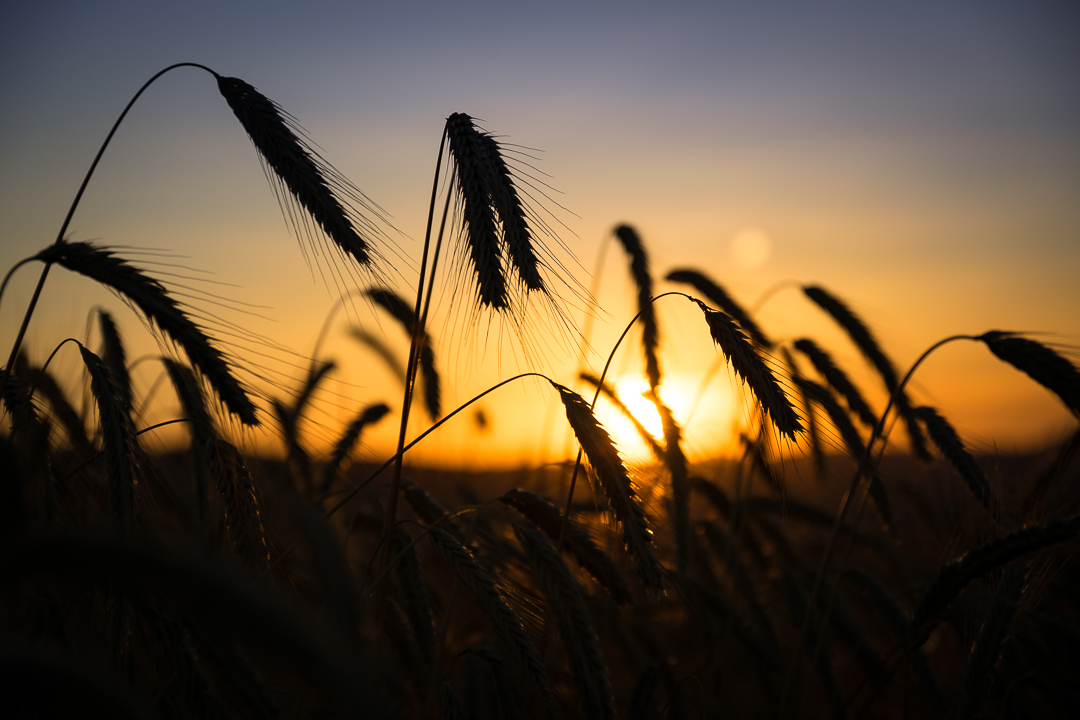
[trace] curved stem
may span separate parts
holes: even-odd
[[[544,374],[535,372],[527,372],[504,380],[475,396],[445,416],[373,471],[362,481],[355,486],[328,510],[324,513],[323,520],[328,519],[332,516],[392,464],[399,460],[403,455],[437,429],[461,412],[490,393],[513,381],[533,376],[542,378],[550,382],[554,382]],[[300,543],[295,543],[280,554],[276,560],[259,576],[257,582],[264,578],[298,547]]]
[[[755,314],[760,311],[761,307],[773,297],[777,293],[789,287],[801,287],[801,283],[792,279],[786,279],[773,284],[763,291],[749,308],[750,314]]]
[[[563,546],[577,478],[581,465],[583,451],[579,443],[579,448],[569,486],[566,507],[561,524],[557,548],[557,552],[561,555]],[[600,377],[589,409],[594,409],[600,395],[609,369],[614,357],[615,353],[631,329],[646,309],[642,307],[625,328],[610,352]],[[669,291],[653,297],[649,301],[645,307],[649,307],[661,298],[674,295],[683,297],[695,302],[698,300],[687,294],[677,291]]]
[[[200,68],[218,77],[217,73],[205,66],[197,63],[184,62],[171,65],[158,72],[145,82],[130,100],[113,125],[98,151],[79,188],[66,215],[53,244],[58,244],[62,241],[85,190],[103,155],[120,125],[136,101],[151,84],[164,74],[174,69],[187,66]],[[0,395],[1,397],[11,371],[11,366],[21,347],[30,320],[51,267],[51,263],[46,262],[38,281],[3,372],[0,382]]]
[[[21,266],[38,259],[38,255],[35,255],[24,259],[15,264],[6,274],[0,286],[0,301],[2,301],[3,294],[11,277]]]
[[[420,346],[424,331],[420,316],[424,291],[424,283],[428,260],[433,220],[443,158],[443,148],[447,141],[447,134],[445,128],[441,138],[432,188],[414,310],[410,349],[406,372],[405,385],[396,455],[394,457],[394,472],[386,508],[382,532],[382,561],[378,567],[385,567],[390,559],[391,546],[389,540],[396,522],[397,503],[401,482],[402,464],[416,372],[418,363]]]
[[[806,641],[814,607],[822,586],[839,532],[860,482],[869,465],[869,460],[876,442],[880,437],[889,413],[916,370],[930,354],[943,345],[958,340],[978,340],[978,336],[964,335],[955,335],[946,338],[932,345],[913,364],[891,395],[883,413],[874,427],[850,484],[844,496],[840,511],[837,515],[810,594],[807,600],[807,609],[798,640],[787,670],[780,703],[778,717],[783,719],[799,656]]]

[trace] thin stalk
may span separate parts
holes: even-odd
[[[186,62],[168,66],[151,77],[133,96],[115,122],[98,151],[77,192],[54,241],[54,245],[62,242],[71,220],[88,184],[112,138],[131,108],[145,90],[157,79],[171,70],[186,66],[196,67],[207,71],[217,77],[217,73],[202,64]],[[51,267],[51,263],[45,263],[11,351],[0,381],[0,397],[5,389],[11,371],[12,365],[20,349],[31,318]]]
[[[440,144],[429,207],[414,310],[414,321],[405,381],[397,450],[394,460],[394,471],[384,519],[382,537],[383,546],[380,567],[384,567],[388,563],[392,546],[389,541],[396,521],[398,495],[400,490],[403,458],[414,384],[418,364],[419,352],[424,330],[420,315],[424,291],[424,283],[428,260],[433,219],[439,184],[444,148],[447,141],[445,128]]]
[[[870,436],[849,487],[844,496],[840,511],[837,515],[810,594],[807,600],[807,609],[796,646],[793,651],[786,675],[779,707],[778,718],[783,718],[801,651],[806,641],[815,603],[820,592],[837,537],[860,481],[867,468],[875,444],[882,432],[889,413],[915,371],[930,354],[943,345],[956,340],[978,340],[978,337],[969,335],[954,335],[935,343],[922,354],[911,367],[891,395],[889,401]]]

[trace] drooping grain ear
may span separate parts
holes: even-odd
[[[713,310],[701,302],[694,300],[703,312],[712,337],[728,359],[733,370],[750,388],[755,397],[767,413],[779,432],[791,440],[795,440],[795,435],[803,430],[797,413],[771,370],[757,353],[747,338],[731,318],[725,313]]]
[[[431,421],[437,421],[441,415],[441,380],[435,364],[434,341],[430,334],[425,330],[420,340],[419,368],[423,384],[425,406]],[[411,337],[414,329],[415,319],[413,310],[404,299],[391,290],[384,288],[368,288],[364,294],[393,317],[400,324],[407,335]]]
[[[453,113],[447,118],[445,129],[449,152],[454,161],[457,188],[460,195],[463,231],[474,272],[477,295],[481,305],[496,310],[505,310],[510,306],[501,254],[496,212],[491,203],[493,176],[492,162],[489,157],[490,147],[469,116],[462,113]]]
[[[825,410],[833,425],[839,433],[849,455],[858,462],[865,454],[866,446],[847,413],[839,404],[828,388],[803,378],[796,378],[796,382],[810,400]],[[867,474],[870,484],[870,492],[886,525],[891,526],[893,522],[893,515],[890,501],[885,486],[878,473],[872,458],[868,458]]]
[[[568,520],[563,538],[563,548],[575,557],[581,567],[609,592],[616,603],[623,604],[630,602],[633,598],[622,572],[609,555],[599,548],[585,529],[572,520]],[[514,508],[552,540],[558,542],[563,522],[562,512],[546,499],[527,490],[513,489],[497,499]]]
[[[866,402],[861,393],[844,371],[837,366],[831,357],[812,340],[804,338],[795,341],[794,346],[809,359],[815,369],[835,391],[841,395],[849,408],[865,426],[873,428],[877,421],[877,417]]]
[[[877,370],[890,393],[896,394],[895,404],[898,412],[904,420],[914,452],[921,458],[928,461],[930,456],[925,444],[925,438],[917,419],[913,413],[911,404],[905,392],[897,393],[899,378],[892,362],[881,349],[873,335],[862,320],[844,303],[826,290],[817,286],[804,286],[803,290],[805,295],[832,317],[846,332],[858,348]]]
[[[207,451],[225,513],[224,518],[230,551],[244,562],[256,568],[266,568],[269,563],[269,552],[260,507],[260,500],[258,490],[238,449],[223,439],[213,437]]]
[[[623,526],[624,542],[636,561],[635,572],[646,586],[655,589],[663,589],[663,569],[654,553],[648,522],[626,468],[616,450],[610,436],[596,419],[589,405],[580,395],[561,385],[551,382],[558,391],[565,408],[568,421],[597,477],[616,518]]]
[[[100,355],[110,372],[120,394],[121,400],[130,413],[133,406],[133,398],[124,345],[121,337],[111,314],[104,310],[99,310],[99,322],[102,335],[102,351]]]
[[[376,257],[371,241],[359,233],[356,224],[361,224],[370,234],[372,226],[355,212],[346,211],[346,205],[358,201],[367,208],[369,201],[308,145],[295,121],[276,104],[240,78],[217,76],[218,88],[253,143],[261,159],[270,170],[267,177],[279,184],[277,195],[280,202],[290,197],[342,251],[352,256],[361,266],[371,267]],[[290,217],[298,234],[303,235],[309,224],[295,213],[284,212]]]
[[[122,395],[109,370],[101,358],[80,344],[79,346],[83,361],[91,380],[91,392],[97,405],[102,436],[107,502],[110,518],[110,526],[113,531],[122,534],[130,533],[134,527],[135,505],[135,488],[138,481],[138,460],[137,442],[128,409],[123,403]]]
[[[323,484],[321,489],[324,494],[329,491],[341,469],[342,464],[360,438],[364,428],[381,420],[389,411],[389,406],[379,403],[364,408],[360,413],[348,426],[337,442],[325,466]]]
[[[950,462],[967,485],[977,500],[985,507],[989,509],[993,500],[989,484],[981,468],[973,456],[968,452],[959,436],[951,424],[932,407],[918,407],[913,410],[926,427],[928,435],[946,459]]]
[[[1080,516],[1074,516],[1044,525],[1030,526],[993,539],[972,550],[960,559],[944,566],[926,589],[913,611],[909,625],[913,643],[917,646],[925,642],[934,626],[963,589],[974,580],[1009,564],[1023,556],[1068,540],[1080,532]]]
[[[649,268],[649,261],[642,239],[635,229],[628,225],[619,225],[614,229],[615,236],[631,259],[630,272],[637,289],[639,317],[642,326],[642,341],[646,364],[646,373],[650,386],[654,390],[659,386],[661,374],[657,354],[659,339],[659,331],[654,308],[652,303],[653,291],[653,283]]]
[[[217,434],[213,421],[207,409],[202,389],[193,371],[169,358],[162,359],[181,405],[185,417],[188,421],[188,430],[191,441],[191,451],[195,467],[196,516],[202,521],[207,518],[211,471],[209,462],[211,445]]]
[[[52,245],[37,256],[42,262],[58,264],[67,269],[90,278],[114,290],[140,310],[153,324],[184,350],[192,364],[214,389],[225,407],[243,423],[249,425],[258,425],[255,407],[245,389],[233,374],[231,361],[214,345],[205,331],[191,320],[185,307],[171,296],[162,284],[108,250],[88,243],[60,241]]]
[[[1080,415],[1080,372],[1074,364],[1045,345],[1009,332],[991,331],[979,337],[997,357],[1025,373],[1041,385],[1057,395],[1073,414]]]
[[[432,526],[429,531],[430,542],[491,623],[496,632],[541,697],[550,700],[550,686],[544,666],[537,653],[516,612],[511,608],[497,588],[491,576],[475,558],[472,553],[450,534],[438,526]]]
[[[678,269],[668,273],[665,279],[670,282],[688,284],[700,293],[720,310],[731,316],[748,335],[753,342],[764,348],[771,348],[773,344],[743,307],[731,297],[723,288],[703,273],[690,269]]]
[[[607,665],[582,591],[572,573],[551,543],[535,530],[514,525],[514,532],[525,553],[526,558],[543,593],[567,652],[569,667],[580,697],[584,717],[592,719],[615,718],[614,702],[607,671]]]

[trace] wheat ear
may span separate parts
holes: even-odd
[[[216,436],[214,425],[206,406],[202,390],[192,370],[168,358],[161,358],[179,399],[185,416],[189,421],[188,427],[196,468],[196,506],[199,519],[204,521],[207,511],[208,489],[208,480],[207,451]]]
[[[348,200],[368,204],[361,193],[332,168],[299,134],[296,122],[275,103],[246,82],[238,78],[216,75],[218,89],[247,133],[251,141],[281,187],[288,192],[277,192],[279,202],[289,196],[304,209],[327,236],[344,252],[348,253],[362,266],[372,266],[374,251],[370,242],[357,231],[354,221],[360,222],[360,218],[351,218],[335,190]],[[294,212],[289,214],[298,233],[303,223]]]
[[[844,371],[837,366],[831,357],[812,340],[806,338],[795,341],[794,346],[807,357],[817,371],[825,380],[831,388],[841,395],[851,412],[855,414],[864,425],[872,428],[877,423],[877,417],[865,400],[860,392]]]
[[[514,656],[521,668],[544,697],[549,697],[550,693],[548,679],[542,663],[518,616],[498,590],[492,578],[469,551],[449,533],[438,526],[432,526],[429,530],[429,538],[434,548],[447,564],[457,579],[468,592],[491,623],[500,638]]]
[[[1074,364],[1048,347],[1031,339],[1020,337],[1011,332],[991,331],[977,337],[999,358],[1027,374],[1038,383],[1056,394],[1074,414],[1080,415],[1080,372]]]
[[[757,353],[749,341],[730,316],[722,312],[713,310],[697,299],[693,300],[703,312],[713,340],[725,354],[736,374],[747,384],[780,433],[793,441],[796,434],[803,430],[799,417],[771,370]]]
[[[648,445],[658,461],[664,462],[664,448],[634,415],[618,396],[610,384],[606,382],[601,383],[599,379],[591,373],[583,372],[579,375],[581,380],[598,389],[622,414],[628,420],[632,423],[644,443]]]
[[[829,389],[803,378],[795,378],[796,382],[803,388],[809,398],[825,410],[833,424],[839,432],[849,455],[857,461],[866,453],[866,446],[847,413],[840,406]],[[870,492],[886,525],[892,526],[893,520],[892,508],[886,488],[879,475],[872,459],[867,461],[866,471],[869,476],[869,484]]]
[[[214,389],[228,410],[244,423],[250,425],[258,425],[255,408],[242,385],[234,377],[230,362],[222,352],[217,349],[203,329],[191,320],[185,307],[173,298],[159,282],[117,256],[111,251],[88,243],[60,241],[38,254],[38,259],[46,263],[56,263],[72,271],[90,278],[112,289],[134,305],[172,340],[184,350],[192,364]]]
[[[126,361],[126,352],[121,337],[111,314],[103,310],[99,310],[99,322],[102,334],[103,346],[100,356],[108,368],[117,387],[123,405],[131,412],[133,405],[133,398],[130,377]]]
[[[590,719],[615,718],[612,692],[608,679],[607,668],[582,590],[569,569],[556,550],[538,531],[514,525],[514,532],[524,551],[528,562],[548,604],[567,652],[570,669],[580,696],[584,716]]]
[[[575,557],[582,568],[586,571],[611,594],[616,603],[623,604],[632,601],[632,594],[622,573],[611,557],[597,546],[585,528],[570,520],[567,524],[562,546]],[[552,540],[558,542],[563,520],[562,514],[558,508],[543,497],[525,490],[513,489],[497,499],[514,508]]]
[[[552,385],[558,390],[566,411],[568,421],[586,457],[593,468],[617,520],[622,524],[625,544],[635,558],[635,572],[646,586],[656,589],[663,588],[663,570],[653,551],[651,535],[646,516],[640,505],[628,473],[609,435],[596,419],[589,405],[581,396],[569,389],[552,381]]]
[[[913,409],[916,415],[926,427],[928,435],[946,459],[950,462],[967,485],[977,500],[986,508],[990,508],[992,499],[989,483],[974,457],[968,452],[956,431],[934,408],[925,406]]]
[[[898,375],[892,362],[882,350],[871,332],[859,317],[848,308],[846,304],[822,288],[815,286],[807,286],[803,288],[805,295],[831,316],[847,333],[854,343],[880,374],[889,392],[894,395],[894,403],[904,420],[915,453],[925,460],[929,460],[930,456],[925,446],[925,439],[917,420],[912,412],[910,401],[903,389],[898,392],[899,382]]]
[[[437,421],[441,415],[441,380],[435,365],[434,340],[425,329],[419,336],[420,346],[418,360],[420,373],[423,378],[425,407],[432,421]],[[405,300],[391,290],[383,288],[370,288],[365,291],[365,295],[391,315],[402,327],[407,334],[411,335],[414,331],[415,315],[412,309]]]
[[[924,592],[913,612],[909,626],[911,630],[913,643],[917,646],[925,642],[938,618],[945,612],[959,594],[971,581],[1004,566],[1025,555],[1068,540],[1080,532],[1080,516],[1075,516],[1043,525],[1028,527],[994,539],[974,549],[962,558],[943,567]]]
[[[1022,564],[1007,569],[994,595],[989,612],[974,643],[963,673],[956,716],[960,720],[979,717],[989,695],[993,679],[1002,656],[1009,629],[1016,614],[1017,605],[1025,591],[1028,568]]]
[[[260,509],[257,489],[240,453],[235,446],[220,438],[212,438],[209,449],[211,467],[215,472],[218,488],[225,510],[224,521],[227,529],[231,551],[238,557],[256,567],[268,567],[269,555]]]
[[[637,289],[639,317],[642,326],[642,342],[646,365],[646,374],[651,388],[655,390],[660,384],[660,370],[657,355],[659,332],[653,301],[653,283],[649,268],[649,261],[643,242],[635,229],[627,225],[618,225],[613,232],[631,259],[630,272]]]
[[[91,392],[97,405],[102,433],[102,441],[107,489],[107,502],[110,514],[110,525],[116,531],[123,534],[131,531],[134,521],[134,492],[138,480],[137,441],[127,409],[123,404],[121,392],[101,358],[80,344],[79,346],[83,361],[91,380]]]
[[[764,348],[771,348],[773,344],[751,317],[747,311],[738,303],[719,285],[706,275],[698,271],[690,269],[680,269],[669,272],[665,279],[671,282],[688,284],[703,295],[705,299],[730,316],[737,322],[741,329],[745,331],[753,342]]]
[[[321,490],[325,494],[330,490],[341,469],[342,464],[359,440],[364,429],[382,419],[389,411],[389,407],[381,402],[364,408],[359,414],[348,426],[336,443],[330,457],[327,461],[324,471],[324,478]]]

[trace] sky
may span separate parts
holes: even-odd
[[[601,309],[589,327],[589,366],[597,372],[636,308],[625,257],[613,246],[596,262],[617,223],[636,226],[650,253],[658,291],[677,288],[660,280],[671,268],[690,267],[705,271],[748,307],[766,297],[756,317],[777,339],[816,338],[883,405],[879,383],[851,344],[794,286],[817,283],[845,299],[868,323],[901,369],[943,336],[996,329],[1028,332],[1077,359],[1080,300],[1080,11],[1068,4],[907,3],[885,8],[853,3],[768,3],[733,10],[706,3],[323,3],[28,2],[4,9],[0,34],[0,267],[9,268],[52,242],[91,160],[120,111],[143,82],[166,65],[189,60],[246,80],[294,115],[326,158],[387,213],[389,278],[403,294],[413,294],[442,123],[451,112],[467,112],[503,141],[527,147],[539,203],[573,256],[560,256],[580,287],[595,289]],[[269,382],[246,378],[264,393],[282,398],[303,370],[338,292],[292,237],[245,135],[208,74],[189,68],[170,72],[150,87],[126,118],[86,191],[70,227],[70,237],[124,248],[131,259],[197,289],[192,305],[272,341],[272,347],[224,343]],[[1075,421],[1055,398],[974,343],[948,345],[931,358],[912,381],[916,401],[937,406],[971,446],[991,452],[1026,451],[1054,442],[1075,429]],[[570,386],[578,373],[576,342],[538,337],[543,311],[523,331],[538,353],[526,355],[513,322],[462,323],[454,277],[443,274],[432,326],[449,408],[516,373],[537,369]],[[530,464],[558,458],[567,441],[554,394],[540,382],[524,380],[481,400],[486,428],[469,412],[418,447],[417,461],[465,466]],[[691,458],[705,458],[729,450],[748,408],[726,368],[700,391],[716,355],[697,311],[683,300],[659,300],[665,396],[686,426]],[[408,348],[393,323],[361,302],[334,316],[319,357],[338,363],[305,429],[313,446],[323,446],[366,403],[400,404],[400,386],[383,361],[349,336],[349,324],[381,337],[401,356]],[[94,307],[106,307],[120,320],[132,359],[162,351],[124,303],[84,279],[53,271],[29,329],[29,357],[38,364],[66,337],[99,342],[87,326]],[[12,343],[39,271],[28,265],[15,274],[0,303],[0,335]],[[134,370],[147,424],[177,413],[152,359]],[[638,337],[632,334],[611,362],[617,388],[635,400],[642,369]],[[386,420],[360,454],[377,460],[390,449],[396,422]],[[613,414],[601,412],[630,457],[647,453]],[[50,366],[63,378],[79,377],[79,356],[69,346]],[[587,325],[579,307],[566,306],[578,328]],[[249,433],[246,443],[267,449],[269,442]]]

